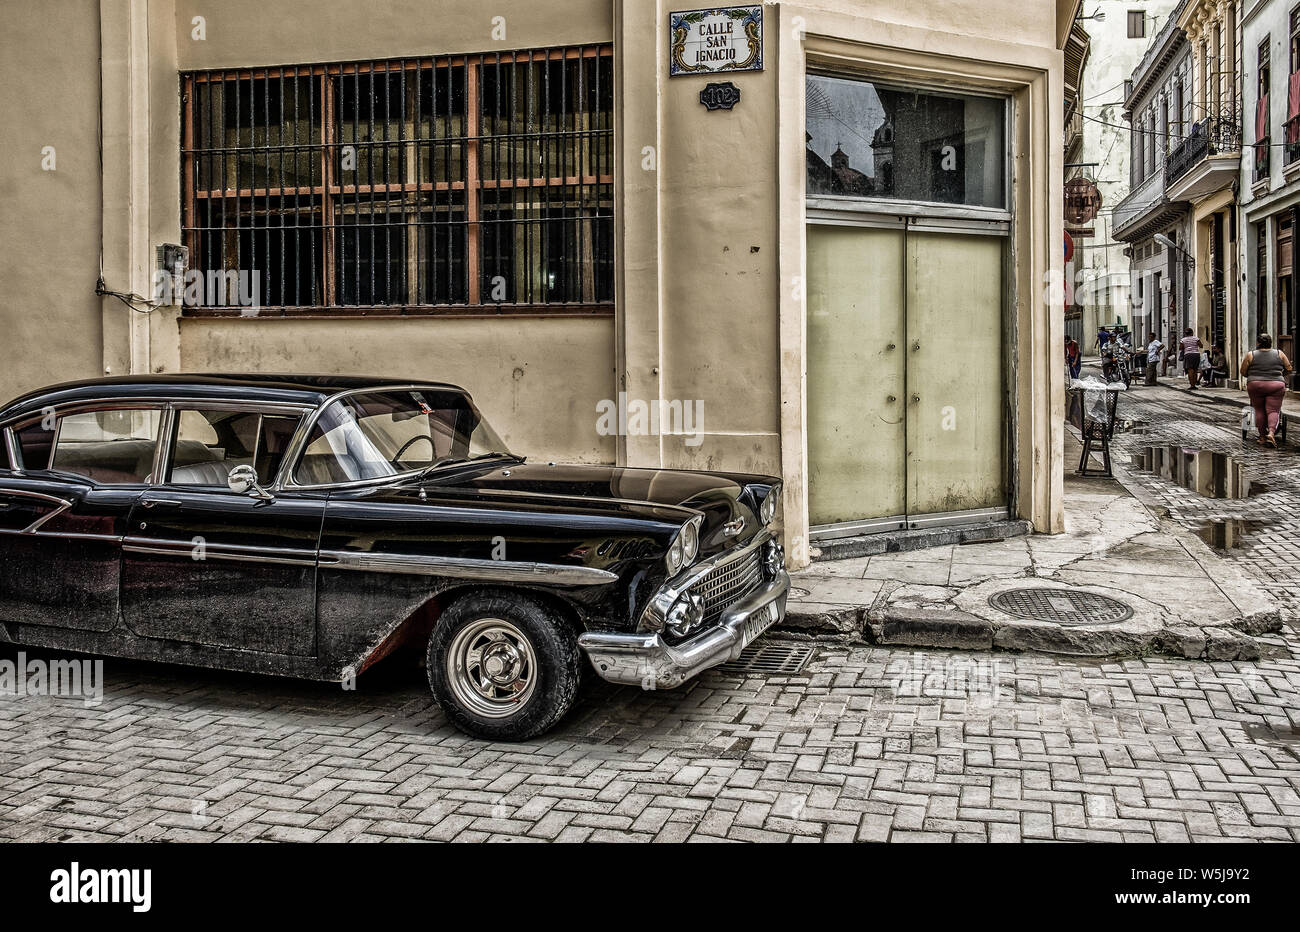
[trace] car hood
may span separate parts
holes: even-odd
[[[776,480],[696,471],[588,465],[517,464],[450,475],[436,483],[497,498],[504,497],[525,505],[529,500],[552,506],[565,498],[576,503],[627,502],[681,508],[683,522],[694,512],[702,513],[701,553],[723,549],[752,536],[760,526],[746,492],[747,479],[764,485]]]

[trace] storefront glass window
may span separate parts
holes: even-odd
[[[809,74],[806,89],[807,191],[809,195],[879,198],[997,208],[1006,208],[1006,167],[1005,100],[912,90],[870,82]]]

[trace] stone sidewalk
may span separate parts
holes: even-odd
[[[1101,657],[1158,653],[1193,659],[1250,661],[1262,655],[1256,635],[1281,629],[1279,606],[1254,580],[1217,555],[1191,531],[1138,501],[1117,481],[1066,476],[1066,534],[1034,535],[851,559],[820,561],[794,575],[792,596],[784,630],[860,643],[986,650],[993,648]],[[1019,589],[1047,589],[1046,605],[1062,610],[1097,606],[1092,596],[1115,598],[1133,611],[1126,620],[1079,624],[1082,615],[1062,614],[1069,623],[1046,620],[1051,613],[1019,618],[990,605],[990,597]],[[1078,461],[1078,443],[1067,441],[1067,461]]]

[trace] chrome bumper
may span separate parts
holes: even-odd
[[[587,633],[580,635],[578,642],[601,677],[613,683],[640,686],[644,689],[671,689],[709,668],[737,658],[744,648],[785,617],[790,580],[785,570],[780,568],[774,578],[726,609],[716,625],[677,645],[669,645],[659,634]]]

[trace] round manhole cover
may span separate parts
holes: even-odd
[[[988,601],[991,607],[1016,617],[1070,626],[1115,624],[1130,618],[1134,609],[1119,600],[1095,593],[1065,589],[1041,588],[1019,588],[996,593]]]
[[[789,597],[796,599],[803,599],[807,598],[811,595],[811,591],[805,588],[795,586],[791,586],[789,590]]]

